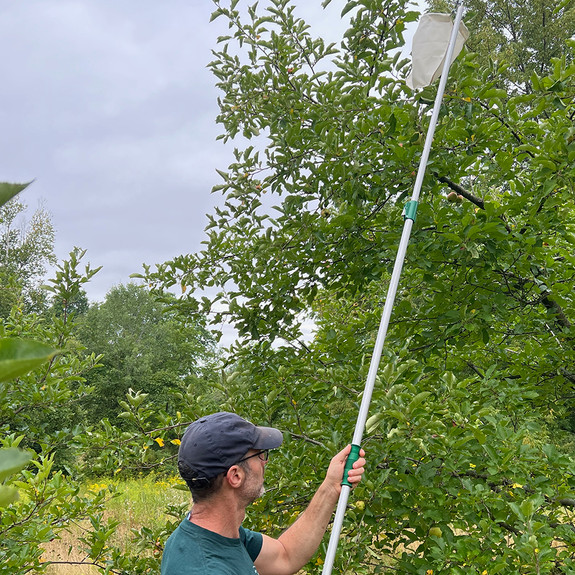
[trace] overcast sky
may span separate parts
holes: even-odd
[[[218,36],[228,31],[223,19],[208,23],[213,6],[210,0],[131,1],[119,0],[5,0],[0,6],[0,181],[22,182],[36,180],[20,197],[29,205],[30,216],[41,200],[51,215],[56,231],[56,255],[62,260],[75,245],[87,250],[86,261],[103,268],[86,288],[91,301],[102,301],[112,286],[130,281],[129,274],[141,271],[143,263],[157,264],[180,254],[198,251],[204,235],[205,215],[220,198],[209,191],[220,180],[214,169],[227,169],[234,144],[226,146],[215,140],[221,129],[214,120],[218,112],[215,79],[207,68]],[[324,11],[319,0],[301,0],[300,14],[311,24],[313,33],[338,42],[343,28],[339,16],[343,3],[336,0]]]

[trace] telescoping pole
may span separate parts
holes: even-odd
[[[413,224],[416,216],[418,201],[428,161],[432,143],[450,67],[463,14],[463,2],[458,2],[455,20],[445,57],[445,61],[422,154],[411,200],[406,204],[404,212],[404,226],[387,294],[373,354],[356,425],[352,441],[352,449],[345,466],[344,477],[322,573],[322,575],[330,575],[332,571],[344,517],[351,488],[351,484],[347,480],[347,472],[359,457],[360,447],[366,422],[377,373],[398,286]]]

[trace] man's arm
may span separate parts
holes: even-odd
[[[264,535],[263,545],[259,555],[255,561],[255,565],[260,575],[291,575],[295,573],[309,561],[319,546],[330,520],[339,498],[345,463],[352,447],[348,446],[331,459],[326,476],[306,509],[290,527],[277,539]],[[360,457],[354,464],[348,475],[348,481],[354,485],[360,482],[364,469],[365,461],[364,457],[365,453],[361,450]]]

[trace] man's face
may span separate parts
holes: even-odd
[[[248,456],[257,454],[259,452],[255,450],[250,450],[247,454],[243,469],[246,471],[246,476],[244,484],[242,488],[242,494],[248,505],[262,496],[265,492],[264,483],[264,473],[267,462],[256,455],[257,456],[247,458]]]

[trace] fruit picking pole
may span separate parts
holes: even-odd
[[[411,200],[406,205],[404,211],[404,226],[386,298],[381,321],[369,370],[358,417],[352,442],[352,450],[346,462],[340,495],[324,564],[321,575],[329,575],[332,570],[350,491],[352,486],[347,480],[347,473],[359,456],[360,446],[369,410],[372,395],[385,339],[400,278],[412,227],[416,216],[418,201],[429,157],[432,142],[446,85],[449,70],[463,13],[463,2],[459,1],[457,7],[456,16],[448,46],[438,89]]]

